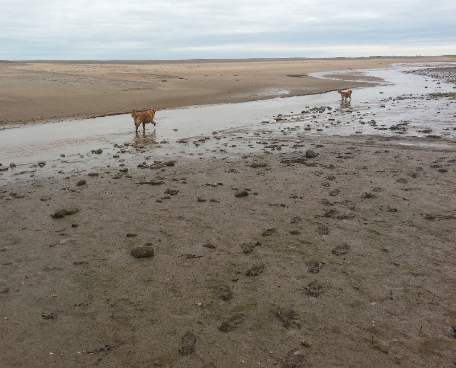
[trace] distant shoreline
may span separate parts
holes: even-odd
[[[309,61],[332,60],[352,60],[393,59],[409,59],[436,58],[443,57],[456,58],[456,54],[454,55],[435,55],[428,56],[424,55],[416,56],[370,56],[348,57],[295,57],[273,58],[223,58],[183,59],[105,59],[48,59],[19,59],[17,60],[11,59],[0,60],[0,63],[51,63],[74,64],[145,64],[171,64],[194,63],[225,63],[248,62],[255,62],[294,61]]]

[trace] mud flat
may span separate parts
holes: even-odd
[[[387,85],[377,86],[347,107],[323,97],[325,103],[302,103],[299,111],[285,99],[281,114],[271,109],[255,124],[236,124],[196,136],[170,136],[178,126],[165,129],[162,121],[155,132],[136,136],[119,131],[108,133],[106,141],[83,139],[79,152],[66,152],[52,140],[26,145],[39,154],[21,162],[10,144],[0,167],[0,331],[3,345],[0,361],[8,367],[321,367],[344,366],[390,367],[450,367],[455,363],[456,311],[454,240],[456,236],[456,148],[450,119],[455,106],[449,98],[427,99],[436,88],[445,92],[451,86],[430,81],[411,95],[404,89],[387,90]],[[434,134],[420,131],[420,113],[410,116],[408,125],[401,125],[401,114],[413,109],[435,115],[428,123]],[[405,75],[404,84],[416,87],[418,75]],[[376,125],[360,123],[376,119]]]

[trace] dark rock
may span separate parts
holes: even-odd
[[[168,188],[165,190],[165,194],[167,194],[173,196],[178,194],[179,192],[180,191],[176,189],[172,189]]]
[[[46,320],[53,320],[57,319],[57,314],[54,312],[45,312],[41,314],[41,317]]]
[[[246,272],[246,276],[253,277],[258,276],[264,272],[265,266],[263,263],[260,263],[253,266],[249,269]]]
[[[235,193],[235,197],[240,198],[245,197],[249,195],[248,191],[244,190],[240,190],[242,191],[238,191]]]
[[[181,346],[179,349],[179,354],[185,356],[190,355],[194,353],[196,348],[197,337],[191,332],[189,331],[184,334],[181,339]]]
[[[245,242],[247,243],[242,243],[240,246],[244,254],[249,254],[253,252],[254,248],[262,244],[259,242]]]
[[[282,368],[305,368],[307,365],[306,359],[303,351],[299,350],[292,350],[288,352],[286,357],[284,361],[283,360]]]
[[[239,327],[244,321],[245,319],[245,315],[240,313],[234,315],[228,319],[222,322],[220,326],[218,328],[221,332],[225,332],[225,333],[233,331]]]
[[[319,154],[314,151],[309,149],[310,150],[306,150],[305,155],[306,158],[311,159],[316,158],[318,155]]]
[[[262,233],[263,238],[264,237],[270,236],[272,235],[278,231],[274,228],[271,228],[266,230]]]
[[[329,194],[331,196],[337,196],[340,192],[340,190],[338,189],[334,189],[330,191]]]
[[[323,292],[323,285],[321,284],[316,280],[315,280],[311,282],[305,287],[304,292],[307,295],[313,297],[319,297]]]
[[[221,284],[216,287],[216,293],[219,298],[224,301],[228,301],[232,299],[233,297],[233,293],[229,286],[227,285]]]
[[[51,216],[52,218],[57,219],[64,218],[62,217],[69,216],[75,214],[79,212],[79,209],[75,208],[71,208],[73,209],[61,209],[54,212]]]
[[[103,151],[100,147],[99,149],[92,150],[91,152],[94,154],[99,154],[103,153]]]
[[[293,328],[300,329],[301,327],[300,317],[298,313],[292,309],[286,308],[277,308],[274,312],[274,314],[277,318],[282,324],[283,327],[287,329]]]
[[[315,261],[311,261],[307,263],[308,268],[308,272],[311,273],[315,273],[313,274],[319,273],[324,263],[322,262]]]
[[[210,242],[207,242],[202,245],[202,246],[209,249],[216,249],[216,246]]]
[[[86,180],[82,179],[83,180],[79,180],[76,184],[78,186],[83,186],[87,184]]]
[[[154,256],[154,249],[150,247],[135,247],[137,248],[133,248],[130,253],[133,257],[138,258],[150,258]]]
[[[151,180],[149,181],[145,181],[139,182],[136,184],[141,185],[150,185],[154,186],[163,185],[164,183],[164,181],[160,180]]]
[[[340,245],[339,245],[335,247],[332,251],[333,254],[337,256],[346,255],[350,250],[350,245],[349,245],[345,243]]]

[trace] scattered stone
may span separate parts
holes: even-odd
[[[233,297],[233,293],[229,286],[224,284],[223,284],[216,286],[216,293],[219,298],[224,301],[230,301]]]
[[[86,180],[82,179],[80,180],[75,184],[78,186],[83,186],[87,184]]]
[[[246,190],[240,190],[242,191],[238,191],[235,193],[235,197],[239,198],[246,197],[249,195],[248,191]]]
[[[136,184],[141,185],[150,185],[154,186],[163,185],[164,183],[164,181],[160,180],[151,180],[149,181],[145,181],[139,182]]]
[[[102,154],[103,152],[104,151],[100,148],[90,151],[94,154]]]
[[[330,191],[329,194],[331,196],[337,196],[340,192],[340,190],[338,189],[334,189]]]
[[[253,277],[258,276],[264,272],[265,266],[263,263],[260,263],[253,266],[249,269],[246,272],[246,276]]]
[[[88,173],[88,176],[91,177],[98,177],[99,175],[100,174],[95,172],[92,172]]]
[[[314,151],[309,149],[310,150],[306,150],[305,155],[306,158],[311,159],[316,158],[318,155],[319,154]]]
[[[189,331],[184,334],[181,339],[181,346],[179,349],[179,354],[185,356],[190,355],[194,353],[196,348],[197,337],[191,332]]]
[[[202,246],[209,249],[216,249],[216,246],[210,242],[207,242],[202,245]]]
[[[259,162],[255,162],[251,164],[250,167],[253,168],[262,168],[267,167],[267,164],[265,163]]]
[[[38,164],[39,167],[44,167],[46,164],[46,162],[44,161],[39,161]]]
[[[274,312],[274,314],[277,318],[282,324],[283,327],[287,329],[293,328],[300,329],[301,327],[300,317],[298,313],[292,309],[286,308],[277,308]]]
[[[270,236],[277,232],[277,229],[273,228],[271,228],[266,230],[262,233],[263,238],[264,237]]]
[[[319,297],[323,292],[323,285],[321,284],[316,280],[315,280],[311,282],[305,287],[304,292],[307,295],[313,297]]]
[[[318,233],[321,235],[329,235],[329,227],[325,224],[319,224],[318,229]]]
[[[309,261],[307,264],[308,268],[308,272],[311,273],[315,273],[313,274],[319,273],[322,268],[324,264],[324,262],[313,261]]]
[[[244,254],[249,254],[253,252],[254,248],[261,245],[261,243],[257,241],[258,242],[250,242],[242,243],[240,246]]]
[[[167,188],[164,193],[172,196],[176,195],[180,192],[178,191],[180,190],[174,189]]]
[[[362,194],[361,197],[361,198],[366,199],[371,199],[376,197],[375,194],[368,192],[366,192]]]
[[[137,237],[137,234],[135,233],[127,233],[126,236],[128,238]]]
[[[333,254],[337,256],[345,255],[348,253],[349,253],[351,246],[345,243],[340,245],[339,245],[335,247],[332,251]]]
[[[149,258],[154,257],[154,249],[150,247],[140,246],[142,247],[137,247],[132,249],[130,253],[134,258]]]
[[[41,315],[42,318],[46,320],[53,320],[57,319],[57,314],[54,312],[43,312]]]
[[[225,333],[234,331],[236,329],[243,323],[245,319],[245,315],[240,313],[234,315],[228,319],[222,322],[220,326],[218,328],[220,331]]]
[[[51,216],[52,218],[57,219],[64,218],[62,217],[73,215],[79,212],[79,209],[75,208],[71,208],[73,209],[61,209],[54,212]]]
[[[283,360],[282,368],[305,368],[307,365],[305,356],[303,351],[295,349],[288,352],[286,357],[284,361]]]

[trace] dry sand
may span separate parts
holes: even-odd
[[[274,97],[285,89],[291,95],[310,94],[358,85],[357,83],[315,79],[307,75],[314,72],[367,68],[379,68],[402,62],[419,62],[456,60],[456,58],[435,57],[433,58],[388,58],[261,61],[158,63],[117,64],[109,63],[0,63],[0,124],[11,122],[25,122],[73,117],[90,117],[124,112],[154,106],[161,108],[179,107],[200,104],[246,101]]]

